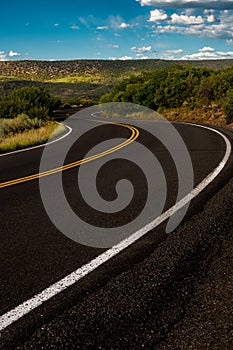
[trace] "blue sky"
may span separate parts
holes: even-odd
[[[64,0],[41,0],[37,1],[27,0],[13,0],[2,2],[0,20],[0,60],[37,59],[55,60],[68,59],[141,59],[151,58],[170,59],[205,59],[233,58],[233,0],[205,0],[163,0]]]

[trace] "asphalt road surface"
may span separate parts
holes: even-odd
[[[213,172],[219,170],[192,201],[182,223],[172,233],[166,233],[167,219],[163,221],[108,259],[75,280],[50,297],[48,292],[40,306],[33,298],[55,284],[107,252],[111,251],[111,240],[116,244],[133,232],[123,232],[119,239],[115,235],[105,247],[99,236],[88,238],[85,245],[86,233],[77,236],[76,241],[59,230],[51,220],[41,200],[40,185],[37,174],[41,172],[40,163],[44,147],[37,148],[0,157],[0,269],[1,277],[0,294],[1,334],[0,343],[2,349],[144,349],[232,349],[232,314],[230,310],[231,290],[230,285],[232,273],[230,259],[232,255],[231,247],[232,219],[232,157],[230,148],[232,133],[228,130],[219,130],[227,139],[228,145],[221,135],[208,128],[178,123],[173,125],[186,144],[192,163],[194,174],[194,188],[204,183]],[[112,228],[124,226],[138,217],[148,201],[147,176],[128,160],[139,158],[144,163],[145,153],[140,147],[135,149],[132,144],[142,144],[158,161],[164,173],[167,191],[163,211],[167,211],[176,204],[179,190],[179,178],[174,160],[166,146],[151,135],[159,130],[163,133],[166,128],[161,122],[104,119],[99,115],[90,115],[85,111],[71,117],[67,123],[72,130],[68,136],[50,145],[45,166],[46,170],[59,169],[54,173],[39,179],[48,196],[53,198],[54,211],[58,213],[67,230],[72,226],[60,207],[60,191],[54,191],[57,179],[61,178],[65,197],[75,215],[96,228],[105,228],[105,232]],[[96,185],[101,196],[109,203],[117,198],[115,186],[120,179],[128,179],[133,185],[134,193],[126,208],[121,209],[118,214],[112,212],[104,213],[88,206],[82,198],[76,179],[81,168],[87,175],[86,184],[88,188],[89,174],[96,172],[96,163],[103,160],[108,163],[97,175]],[[140,229],[153,220],[158,213],[149,202],[148,217],[143,218]],[[156,187],[152,195],[159,206],[163,193]],[[180,160],[185,159],[184,150],[178,146],[173,151]],[[91,157],[90,161],[81,165],[74,162]],[[61,155],[66,147],[69,151],[61,163]],[[187,187],[183,189],[182,198],[189,194]],[[83,130],[79,139],[75,141],[79,131]],[[66,170],[61,172],[63,166],[67,166]],[[81,230],[79,226],[75,226],[75,230]]]

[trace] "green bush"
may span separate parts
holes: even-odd
[[[96,102],[90,99],[86,99],[77,97],[72,97],[66,100],[62,103],[62,108],[73,108],[74,106],[79,107],[88,107],[92,106],[96,104]]]
[[[233,122],[233,89],[230,89],[229,91],[228,89],[226,101],[224,107],[225,118],[228,125],[229,124]]]
[[[223,106],[223,102],[226,98],[226,93],[233,85],[233,67],[216,71],[212,69],[204,68],[198,68],[191,66],[185,67],[177,65],[173,67],[160,68],[155,71],[148,72],[144,72],[139,75],[134,75],[121,81],[114,87],[112,91],[101,98],[101,102],[131,102],[145,106],[155,110],[166,108],[173,108],[186,106],[187,109],[193,109],[196,107],[211,105],[213,102]],[[228,115],[231,107],[228,102],[226,108]]]
[[[60,106],[61,102],[59,97],[52,97],[48,91],[42,88],[36,87],[22,87],[24,88],[17,89],[12,92],[7,96],[0,101],[0,118],[16,118],[18,115],[23,113],[28,115],[31,118],[35,118],[46,119],[52,115],[52,111]]]

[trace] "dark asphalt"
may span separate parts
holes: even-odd
[[[192,204],[185,221],[172,235],[166,235],[162,225],[129,248],[67,290],[23,318],[4,331],[0,340],[2,349],[12,349],[18,347],[25,349],[200,349],[230,349],[230,285],[230,251],[233,211],[232,182],[227,183],[231,177],[232,159],[230,159],[222,174]],[[50,221],[41,203],[38,180],[0,190],[1,194],[0,211],[1,222],[0,233],[1,240],[0,251],[1,280],[0,295],[1,304],[0,313],[5,313],[89,261],[104,250],[84,246],[74,242],[59,232]],[[183,124],[176,124],[176,128],[182,136],[189,150],[195,172],[195,184],[197,184],[217,166],[225,152],[225,145],[222,139],[210,131]],[[0,158],[0,169],[1,182],[38,172],[42,149],[36,150]],[[145,191],[135,170],[126,169],[119,164],[118,168],[110,165],[99,181],[99,187],[107,187],[107,191],[104,195],[112,199],[111,180],[113,171],[116,178],[121,178],[121,172],[126,171],[127,178],[132,179],[139,195],[127,212],[116,219],[109,215],[104,223],[108,227],[123,223],[126,217],[134,217],[138,207],[142,206]],[[130,131],[122,127],[111,125],[100,125],[96,123],[95,132],[86,135],[70,150],[66,163],[82,158],[90,148],[105,138],[129,138]],[[163,146],[155,143],[143,129],[142,123],[140,141],[152,150],[163,166],[168,184],[167,208],[174,204],[177,188],[177,178],[175,169],[170,156]],[[103,225],[103,218],[97,215],[89,208],[77,206],[77,199],[73,192],[77,169],[64,172],[63,181],[68,200],[74,209],[97,225]],[[73,117],[71,121],[73,127],[79,126],[78,121]],[[51,147],[57,147],[57,153],[65,140]],[[51,159],[51,166],[56,165],[57,159]],[[228,131],[224,131],[230,138],[232,134]],[[215,294],[215,300],[211,301]]]

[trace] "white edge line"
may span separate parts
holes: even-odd
[[[151,222],[130,236],[119,243],[98,256],[86,264],[76,270],[59,281],[55,283],[36,295],[4,314],[0,318],[0,331],[4,330],[7,327],[39,306],[78,281],[85,276],[119,253],[142,237],[147,233],[158,226],[165,221],[172,215],[179,210],[193,199],[211,183],[219,174],[227,163],[231,153],[231,143],[222,133],[209,127],[193,124],[187,124],[211,130],[222,137],[226,144],[226,152],[223,158],[217,167],[187,195],[177,203],[161,215]]]
[[[5,157],[3,156],[11,155],[19,153],[28,151],[39,148],[44,147],[48,145],[50,145],[63,139],[69,135],[72,131],[72,130],[73,129],[65,124],[64,125],[68,130],[68,132],[64,135],[59,138],[52,141],[35,146],[27,148],[21,149],[15,151],[7,152],[9,153],[0,154],[0,157]],[[62,123],[57,123],[60,124]]]

